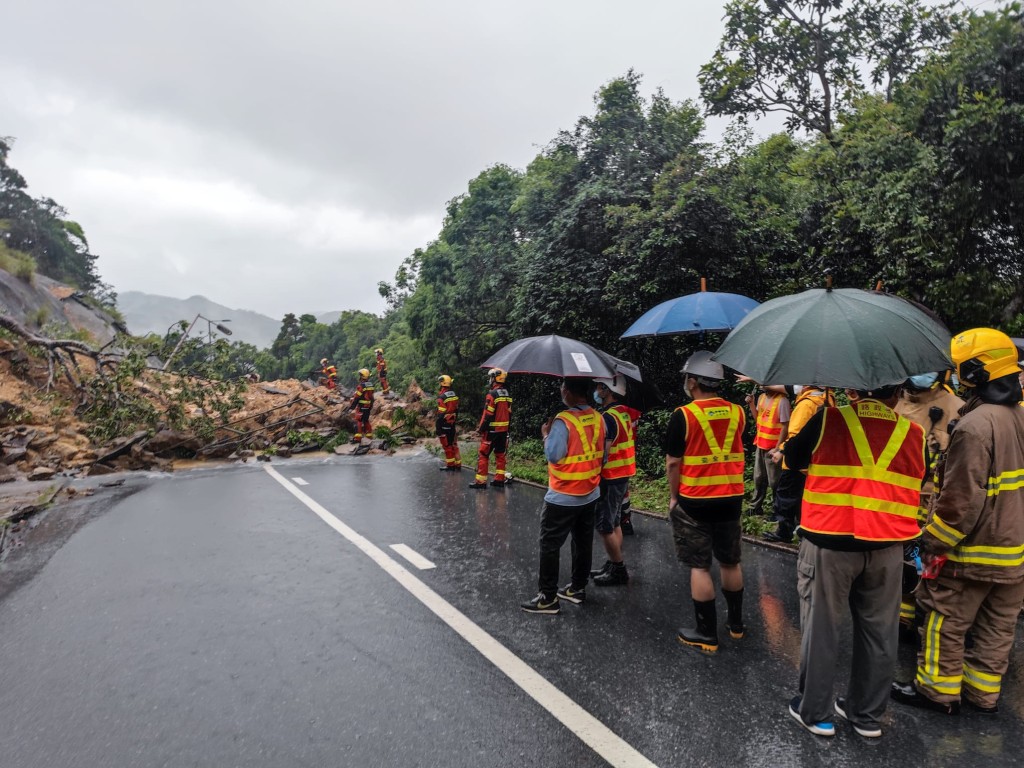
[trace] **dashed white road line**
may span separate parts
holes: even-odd
[[[347,525],[269,466],[265,466],[265,471],[297,499],[363,552],[524,691],[612,766],[616,768],[657,768],[654,764],[468,618],[427,586],[392,557]]]
[[[297,484],[301,486],[305,486],[309,484],[308,482],[301,478],[297,477],[293,477],[292,480]]]
[[[390,548],[403,557],[420,570],[434,569],[436,565],[405,544],[400,543],[390,545]]]

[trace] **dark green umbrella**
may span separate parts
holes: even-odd
[[[895,296],[855,289],[811,289],[799,294],[773,299],[755,308],[734,328],[714,356],[715,360],[763,384],[811,384],[867,390],[901,382],[912,375],[952,368],[949,353],[951,336],[948,330],[910,302]]]

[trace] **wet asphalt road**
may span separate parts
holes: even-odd
[[[74,532],[30,578],[0,600],[0,767],[135,766],[600,766],[608,764],[348,540],[338,534],[257,465],[198,471],[148,481]],[[946,718],[893,706],[883,739],[866,741],[840,723],[833,741],[812,736],[793,723],[785,708],[795,689],[799,643],[793,555],[744,544],[748,636],[739,642],[724,638],[717,657],[705,657],[676,644],[675,628],[690,612],[687,577],[674,558],[666,522],[634,516],[637,534],[624,543],[633,581],[627,588],[590,589],[584,607],[563,604],[561,616],[523,615],[516,605],[536,592],[536,536],[542,490],[522,485],[476,492],[466,488],[471,473],[437,473],[437,460],[423,456],[273,462],[281,476],[305,480],[302,491],[383,551],[658,766],[1007,766],[1019,764],[1024,748],[1024,655],[1018,638],[998,717]],[[419,571],[388,548],[402,542],[438,566]],[[902,648],[902,678],[912,670],[913,650]],[[568,545],[563,551],[563,576],[568,575]],[[843,666],[837,684],[842,692],[848,666]]]

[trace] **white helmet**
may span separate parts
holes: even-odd
[[[626,384],[624,376],[617,374],[611,378],[595,378],[594,381],[605,386],[613,392],[621,396],[626,396]]]
[[[725,379],[724,367],[719,363],[712,360],[712,352],[705,350],[701,350],[692,354],[687,360],[682,368],[681,373],[693,376],[699,379],[715,381],[721,381]]]

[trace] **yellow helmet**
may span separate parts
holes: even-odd
[[[326,358],[324,358],[320,360],[320,363],[322,366],[327,364],[328,363],[328,359]]]
[[[378,348],[376,349],[375,350],[375,354],[378,355],[383,355],[384,352],[382,348]]]
[[[441,375],[436,378],[441,387],[450,387],[453,382],[453,378],[448,375]]]
[[[498,368],[493,368],[488,371],[488,376],[493,379],[497,383],[505,383],[507,376],[507,372],[502,369]]]
[[[1010,337],[1000,331],[990,328],[975,328],[959,334],[952,339],[950,353],[959,379],[964,386],[973,387],[1009,375],[1016,375],[1020,372],[1017,350]]]
[[[357,371],[361,379],[368,379],[370,375],[369,369],[364,368]]]

